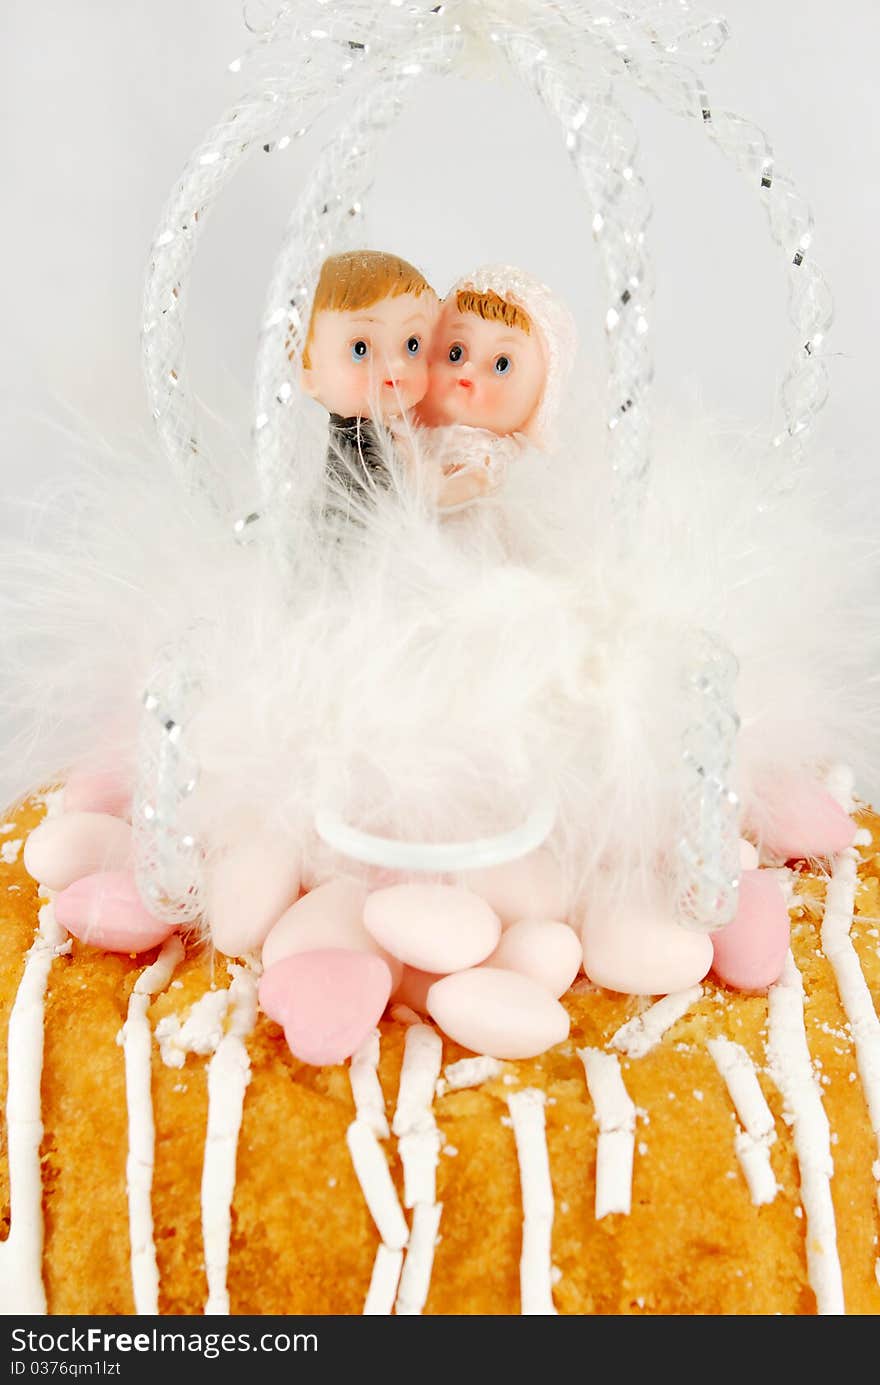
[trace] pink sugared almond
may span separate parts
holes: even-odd
[[[582,946],[578,935],[569,925],[556,921],[522,920],[504,930],[498,946],[484,965],[512,970],[535,980],[557,999],[566,992],[580,969],[582,958]]]
[[[104,813],[121,818],[130,818],[132,791],[130,778],[120,773],[112,771],[97,772],[75,771],[68,776],[62,793],[62,807],[64,812],[89,812]]]
[[[259,1003],[265,1013],[283,1026],[286,1040],[293,1055],[305,1063],[321,1066],[340,1063],[351,1056],[378,1022],[387,1004],[391,989],[391,973],[383,959],[372,953],[339,949],[321,949],[287,956],[266,970],[259,983]]]
[[[129,824],[109,814],[89,812],[69,812],[43,821],[27,838],[24,850],[24,864],[30,875],[47,889],[64,890],[78,879],[98,873],[124,870],[132,865],[133,857],[133,834]]]
[[[406,883],[370,892],[365,902],[363,920],[368,931],[381,947],[406,964],[423,971],[447,973],[474,966],[486,959],[498,943],[501,931],[500,920],[484,899],[469,890],[447,885]]]
[[[288,840],[273,833],[267,832],[259,836],[241,841],[214,860],[208,867],[206,887],[207,916],[213,943],[218,950],[230,956],[240,956],[261,947],[269,932],[297,897],[300,886],[300,872],[297,854]]]
[[[428,1014],[427,995],[432,985],[441,978],[440,974],[422,971],[405,965],[402,970],[402,977],[393,990],[393,1000],[421,1014]]]
[[[719,978],[734,989],[746,991],[763,990],[777,981],[782,973],[790,942],[790,915],[780,884],[773,871],[756,869],[743,872],[740,878],[737,913],[729,925],[711,935],[714,952],[713,970]]]
[[[564,920],[568,917],[569,903],[560,866],[549,850],[540,847],[526,856],[504,864],[462,873],[461,883],[487,901],[506,927],[526,919],[543,919]]]
[[[262,951],[262,965],[267,968],[286,957],[300,952],[329,948],[376,953],[384,959],[391,972],[393,990],[400,981],[404,968],[401,962],[382,949],[363,924],[364,907],[367,896],[366,887],[353,879],[339,877],[315,887],[290,906],[275,923],[265,940]]]
[[[702,980],[712,966],[713,950],[711,938],[708,934],[683,927],[658,904],[640,903],[620,907],[614,911],[588,912],[582,932],[584,969],[591,981],[610,990],[633,995],[663,995],[686,989]]]
[[[779,860],[832,857],[853,845],[857,828],[855,822],[825,788],[816,780],[804,775],[787,775],[761,793],[762,827],[760,835],[762,850]]]
[[[57,895],[54,902],[55,915],[58,923],[82,942],[109,952],[130,954],[143,952],[163,942],[175,930],[175,924],[158,920],[148,913],[141,900],[131,871],[96,873],[76,880]]]
[[[500,1059],[524,1059],[539,1055],[569,1037],[569,1017],[563,1006],[538,982],[517,972],[489,966],[481,966],[444,976],[429,989],[427,1000],[429,1014],[448,1037],[474,1052]]]

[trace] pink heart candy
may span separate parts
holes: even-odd
[[[318,1066],[341,1063],[352,1054],[375,1026],[385,1010],[391,992],[391,972],[385,961],[374,953],[336,949],[322,949],[286,956],[263,972],[259,985],[259,1001],[264,1012],[283,1026],[288,1045],[294,1056],[304,1062]]]
[[[756,816],[760,814],[759,833],[761,847],[777,860],[823,858],[838,854],[853,844],[857,828],[853,820],[822,785],[809,777],[792,775],[783,777],[760,793],[760,804]]]
[[[59,893],[55,900],[55,914],[59,924],[84,943],[110,952],[125,953],[141,953],[164,941],[176,929],[174,924],[156,919],[147,912],[138,894],[133,873],[128,871],[98,873],[80,878]]]
[[[745,870],[740,877],[738,909],[735,917],[728,926],[711,935],[714,953],[713,970],[719,978],[734,989],[746,991],[763,990],[777,981],[782,972],[790,941],[790,917],[780,883],[771,870]]]

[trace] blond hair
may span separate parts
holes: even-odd
[[[361,250],[341,253],[327,258],[322,266],[317,286],[302,359],[303,366],[308,370],[311,366],[309,350],[318,313],[324,311],[357,311],[371,307],[386,298],[411,294],[418,297],[427,292],[433,295],[435,291],[418,269],[395,255],[380,251]]]
[[[483,319],[490,321],[499,321],[510,327],[517,328],[527,334],[531,334],[531,320],[527,313],[515,303],[503,298],[493,291],[481,292],[470,289],[460,289],[456,296],[456,306],[460,313],[473,313]]]

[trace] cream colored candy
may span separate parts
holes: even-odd
[[[566,924],[554,921],[521,920],[504,931],[499,944],[485,965],[512,970],[537,981],[556,998],[562,996],[572,983],[580,968],[582,960],[582,947],[578,934]]]
[[[27,838],[24,850],[24,864],[30,875],[47,889],[63,890],[76,881],[92,874],[125,870],[133,862],[133,836],[131,827],[119,818],[108,814],[89,812],[69,812],[43,821]]]
[[[428,1012],[445,1034],[464,1047],[497,1059],[522,1059],[536,1056],[566,1039],[569,1032],[569,1017],[562,1005],[538,981],[514,971],[484,966],[444,976],[431,987],[428,994]]]
[[[265,833],[240,842],[217,858],[207,869],[207,915],[214,947],[229,956],[241,956],[260,947],[273,926],[299,894],[300,876],[298,858],[289,840],[274,833]]]
[[[373,953],[383,958],[391,972],[393,988],[399,984],[403,971],[403,964],[380,947],[363,925],[364,906],[367,895],[366,887],[351,878],[339,877],[316,887],[304,895],[282,914],[270,931],[263,945],[262,962],[266,969],[288,956],[314,950],[340,949]]]
[[[740,866],[742,870],[751,870],[757,868],[759,863],[759,856],[756,847],[749,841],[745,838],[740,838],[739,847],[739,852]]]
[[[545,848],[539,848],[526,856],[499,866],[470,871],[462,875],[461,883],[485,899],[499,916],[504,928],[524,919],[567,920],[570,904],[559,865],[554,856]]]
[[[659,905],[642,902],[620,908],[612,914],[588,913],[582,932],[584,968],[588,977],[597,984],[611,990],[635,995],[662,995],[686,989],[704,978],[714,961],[711,935],[683,927]]]
[[[441,884],[402,884],[371,892],[366,899],[363,921],[367,929],[381,946],[408,965],[423,971],[447,973],[474,966],[486,959],[498,943],[502,927],[498,917],[484,900],[469,890]]]

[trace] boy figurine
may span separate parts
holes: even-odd
[[[304,389],[330,411],[328,478],[349,497],[366,493],[388,481],[386,458],[392,445],[391,426],[423,398],[428,386],[428,350],[439,307],[437,296],[421,272],[403,259],[383,251],[359,250],[331,256],[322,265],[303,353],[301,381]]]
[[[544,449],[553,443],[551,433],[576,346],[573,321],[568,311],[545,286],[521,270],[503,265],[484,267],[456,282],[442,304],[430,351],[428,388],[414,414],[423,427],[418,436],[420,447],[440,473],[438,499],[441,508],[454,508],[497,488],[507,465],[529,445]]]

